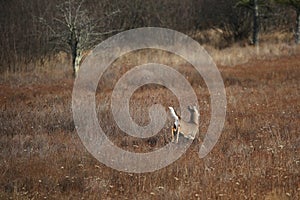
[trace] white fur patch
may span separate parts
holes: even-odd
[[[174,123],[176,127],[177,130],[179,122],[179,117],[177,116],[175,111],[173,107],[169,107],[169,109],[173,118],[175,119],[175,122]]]

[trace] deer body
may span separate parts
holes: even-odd
[[[169,107],[169,109],[171,113],[171,115],[175,120],[172,130],[172,142],[174,142],[176,135],[176,143],[178,143],[179,135],[180,134],[182,134],[185,138],[192,139],[192,141],[195,137],[198,131],[199,121],[199,113],[196,107],[194,105],[193,107],[189,106],[188,108],[189,112],[190,110],[191,116],[189,121],[184,121],[175,111],[173,107]]]

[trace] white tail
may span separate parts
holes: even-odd
[[[199,117],[199,113],[196,107],[196,106],[191,107],[191,106],[187,107],[191,114],[190,120],[188,122],[181,119],[181,118],[175,111],[173,107],[169,107],[169,108],[171,115],[175,120],[172,130],[172,141],[173,143],[176,135],[176,143],[178,143],[179,135],[180,134],[189,139],[194,139],[198,131],[198,129],[199,121],[198,123]]]

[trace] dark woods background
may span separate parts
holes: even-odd
[[[86,10],[85,15],[94,20],[97,25],[95,28],[98,33],[108,33],[101,35],[100,41],[119,31],[148,26],[164,27],[180,31],[189,35],[203,44],[211,45],[218,49],[227,47],[235,43],[250,43],[251,28],[252,20],[251,9],[236,6],[238,1],[234,0],[146,0],[84,0],[81,9]],[[31,62],[41,62],[48,57],[62,50],[54,40],[51,29],[60,25],[54,20],[61,16],[61,12],[57,7],[67,0],[1,0],[0,7],[0,70],[19,71],[29,70],[30,66],[25,64]],[[261,34],[265,34],[277,32],[293,32],[295,25],[296,14],[292,8],[266,1],[268,5],[268,9],[262,9],[260,19],[260,30]],[[197,33],[209,30],[217,30],[222,33],[222,38],[221,42],[213,43],[204,37],[196,37]],[[23,66],[17,63],[25,63]]]

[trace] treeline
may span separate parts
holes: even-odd
[[[101,34],[100,41],[119,31],[140,27],[151,26],[168,28],[180,31],[189,34],[205,30],[214,29],[221,30],[225,41],[221,44],[217,45],[218,48],[223,48],[228,46],[235,42],[246,40],[250,37],[253,23],[252,9],[246,6],[238,6],[238,0],[128,0],[93,0],[77,1],[73,0],[71,1],[81,6],[74,7],[82,10],[80,17],[85,16],[89,19],[89,23],[94,24],[93,31],[106,34]],[[26,64],[36,60],[40,60],[52,54],[63,50],[68,51],[71,45],[64,45],[62,41],[57,42],[57,30],[63,33],[65,24],[60,22],[64,17],[61,5],[71,0],[1,0],[0,7],[0,32],[1,36],[0,41],[1,50],[0,57],[0,71],[8,69],[12,71],[26,70]],[[290,7],[270,1],[262,1],[266,4],[260,8],[259,27],[261,32],[270,33],[278,31],[286,31],[292,32],[295,30],[296,12]],[[25,63],[25,69],[19,63]],[[59,29],[58,30],[58,26],[63,26]],[[99,41],[94,40],[95,43]]]

